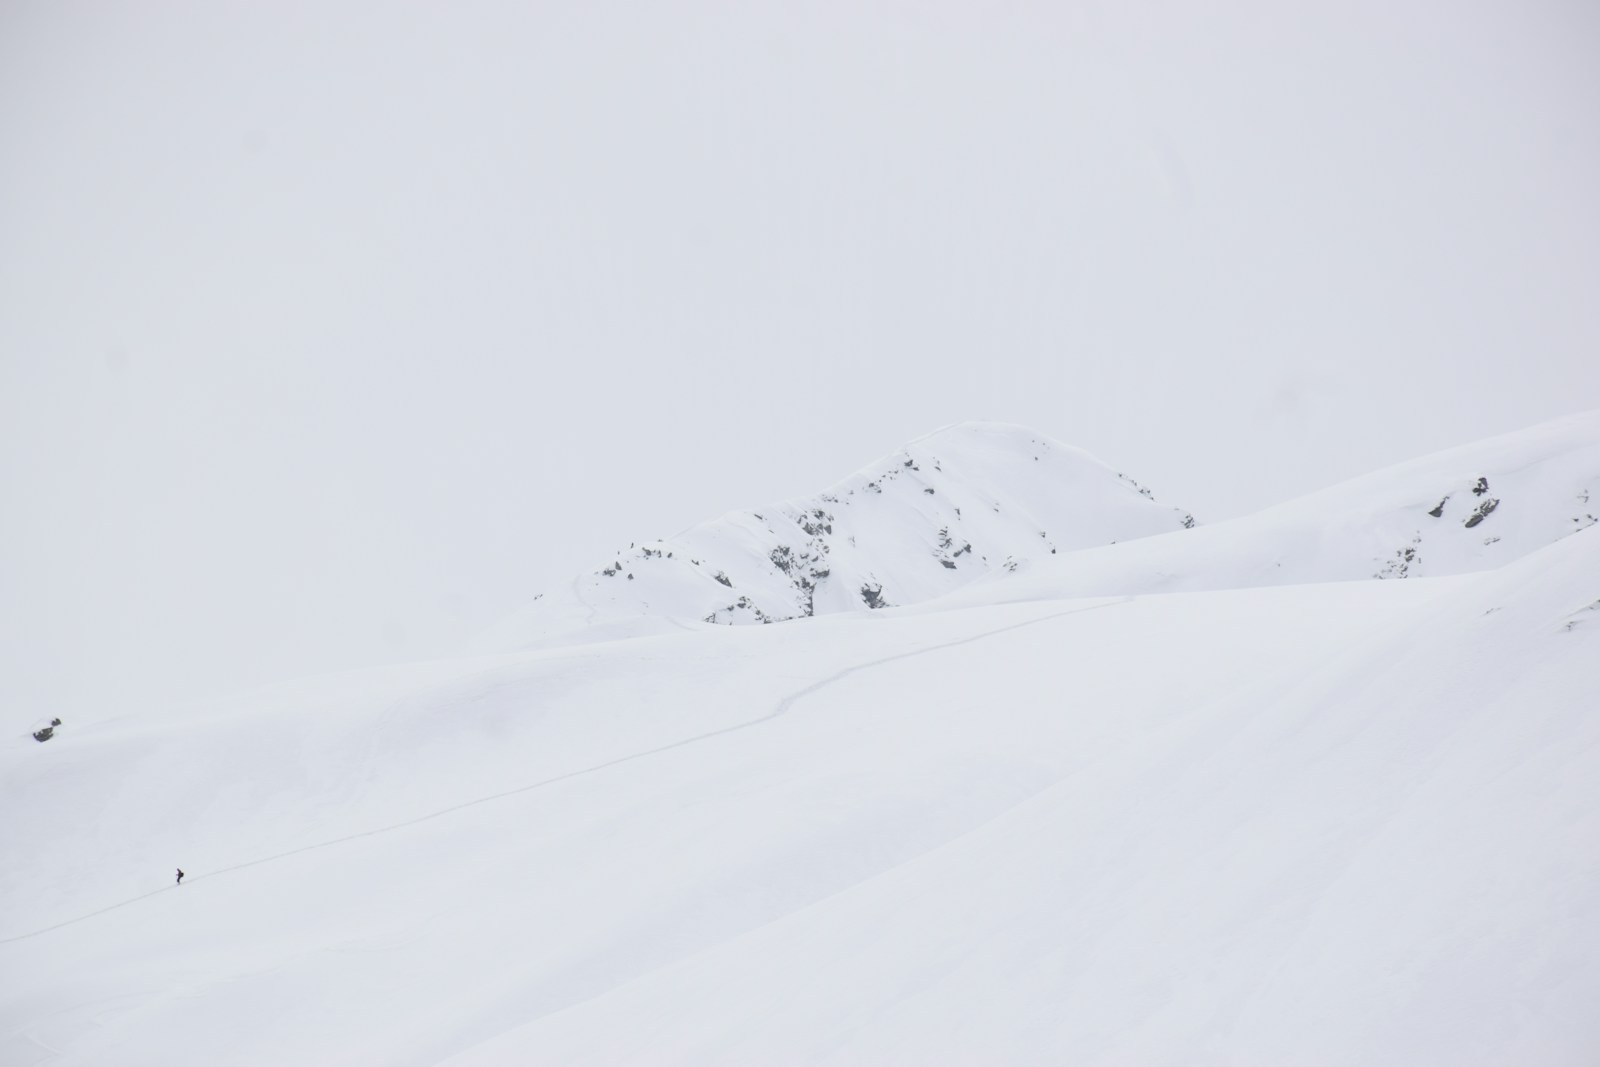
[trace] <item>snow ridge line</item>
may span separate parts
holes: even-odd
[[[188,876],[191,884],[315,850],[412,827],[454,813],[601,771],[625,763],[651,757],[707,740],[760,726],[784,716],[797,702],[857,673],[903,660],[969,644],[1068,616],[1113,607],[1136,599],[1129,595],[1095,604],[1063,610],[954,640],[911,650],[850,666],[785,696],[765,715],[696,735],[652,749],[631,754],[484,797],[480,797],[404,821],[319,842],[198,875]],[[102,915],[177,888],[176,885],[142,894],[92,912],[32,931],[0,939],[0,945],[22,941]]]

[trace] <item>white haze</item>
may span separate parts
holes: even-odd
[[[934,427],[970,417],[1016,422],[1092,452],[1209,523],[1393,463],[1600,403],[1600,12],[1590,3],[854,5],[9,3],[0,8],[0,704],[17,716],[99,717],[317,670],[417,655],[456,643],[626,542],[664,536],[731,508],[809,492]]]

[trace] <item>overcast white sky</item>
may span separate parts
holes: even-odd
[[[0,30],[0,705],[17,731],[45,713],[96,718],[309,672],[418,654],[451,642],[630,541],[664,535],[722,511],[819,489],[912,437],[966,417],[1019,422],[1092,451],[1208,521],[1231,516],[1415,455],[1600,404],[1600,5],[1581,0],[1270,3],[394,3],[2,0]]]

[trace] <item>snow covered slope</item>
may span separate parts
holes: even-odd
[[[989,585],[953,594],[952,605],[1030,597],[1059,597],[1230,588],[1296,583],[1452,575],[1496,568],[1600,522],[1600,411],[1577,415],[1439,453],[1370,474],[1245,517],[1205,527],[1034,562],[1030,581]]]
[[[81,723],[76,718],[43,745],[20,727],[0,746],[0,1064],[1592,1064],[1600,1050],[1600,539],[1581,494],[1594,485],[1596,417],[1586,416],[1404,466],[1223,526],[1064,554],[919,605],[834,612],[780,626],[691,626],[653,635],[398,667],[275,688],[220,708]],[[994,473],[983,474],[975,448],[911,454],[863,476],[838,507],[825,556],[926,563],[923,498],[1016,477],[1015,431],[999,430]],[[1284,584],[1295,576],[1370,578],[1394,532],[1422,530],[1404,580]],[[1045,536],[1004,522],[1011,497],[972,539],[1028,536],[1066,546],[1073,512],[1050,513]],[[769,527],[719,526],[713,547],[741,544],[754,588]],[[1084,476],[1083,498],[1103,493],[1107,474],[1061,461]],[[1172,519],[1131,493],[1130,514]],[[880,526],[906,541],[879,557]],[[862,517],[856,546],[838,514]],[[1075,594],[1097,581],[1117,596]]]
[[[663,541],[631,545],[566,588],[550,592],[489,636],[483,645],[502,648],[590,626],[615,635],[627,620],[655,618],[726,623],[764,622],[913,603],[954,590],[976,578],[1077,548],[1137,538],[1194,525],[1186,511],[1155,504],[1148,490],[1082,452],[1017,426],[969,421],[929,434],[818,495],[726,515]]]
[[[20,738],[0,755],[0,1061],[9,1064],[500,1064],[1591,1063],[1600,1044],[1600,722],[1591,705],[1600,645],[1600,530],[1590,529],[1480,576],[829,615],[789,626],[729,627],[370,673],[271,691],[219,714],[80,726],[43,746]]]
[[[1074,758],[982,823],[869,880],[560,1014],[526,1024],[448,1061],[454,1067],[486,1067],[532,1057],[554,1063],[903,1063],[1250,1064],[1591,1063],[1600,1049],[1600,1023],[1592,1009],[1600,989],[1600,756],[1600,718],[1592,714],[1593,670],[1600,657],[1600,536],[1590,532],[1464,588],[1309,671],[1247,692],[1205,696],[1164,716],[1141,704],[1130,721],[1102,732],[1121,711],[1070,698],[1059,709],[1079,727]],[[1093,625],[1116,627],[1109,609]]]

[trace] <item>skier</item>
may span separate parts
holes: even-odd
[[[181,868],[176,869],[176,884],[181,885],[181,883],[185,874]]]

